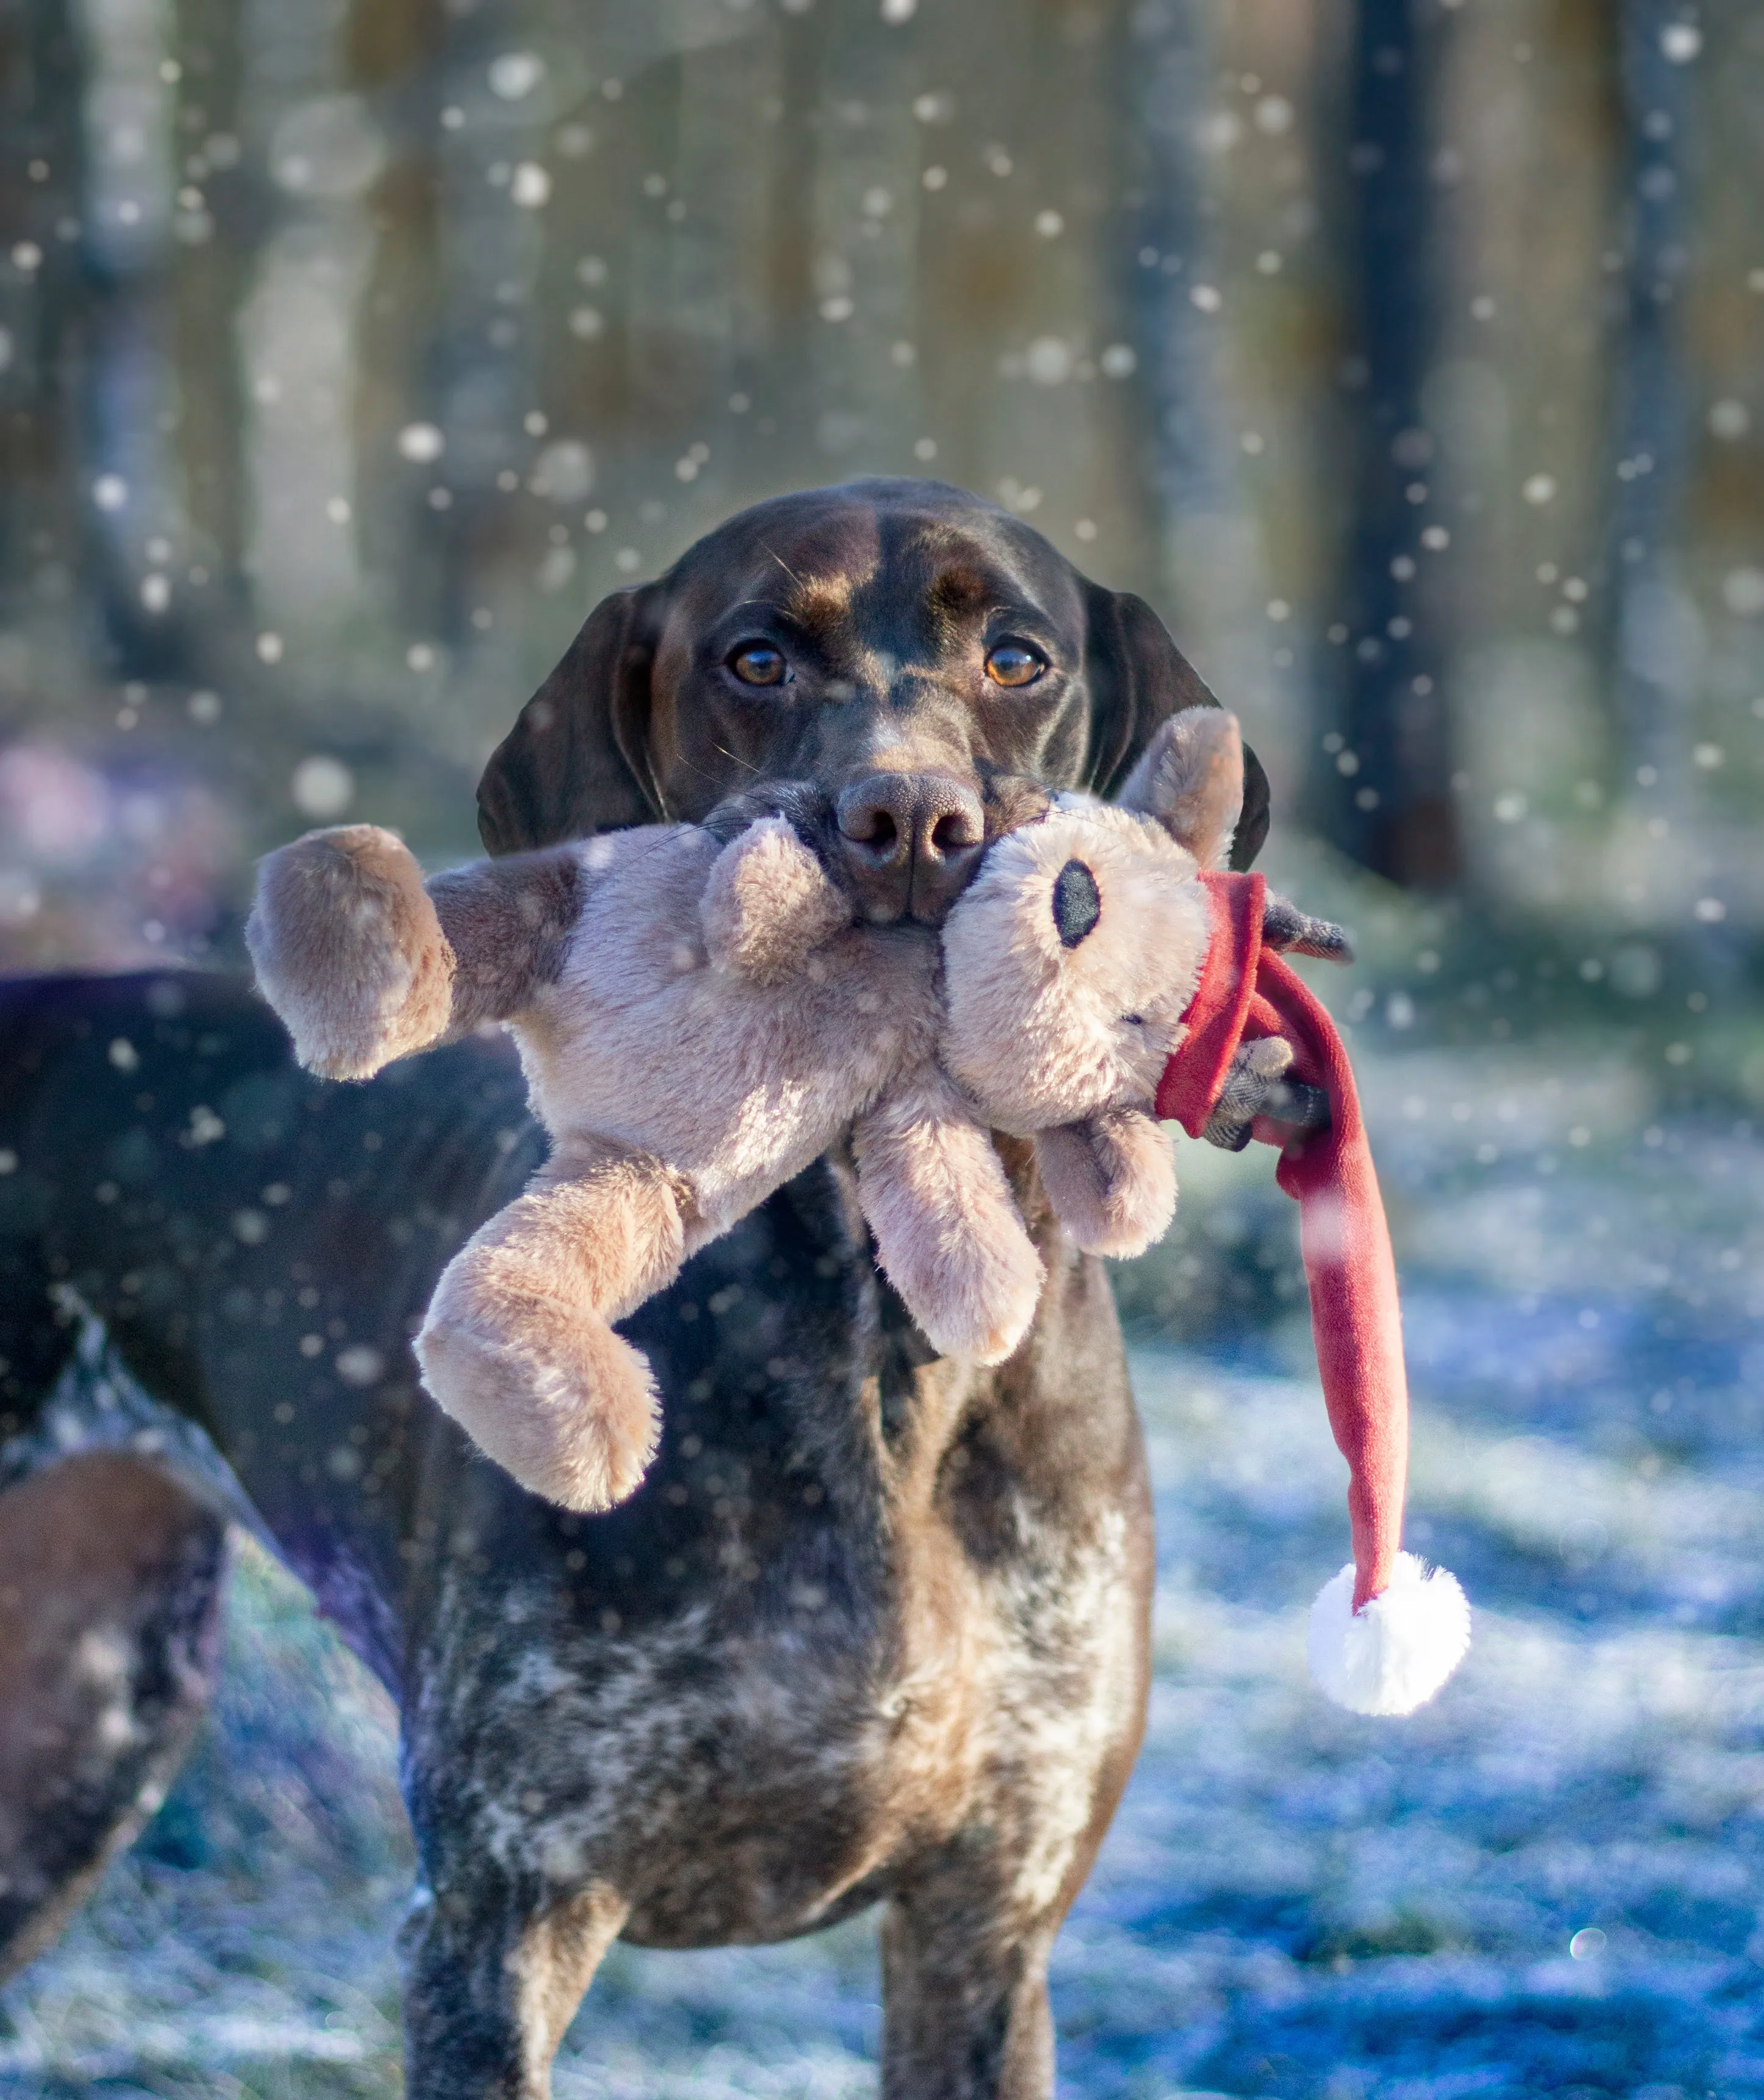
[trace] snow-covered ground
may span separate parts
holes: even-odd
[[[1305,1679],[1302,1626],[1311,1590],[1344,1558],[1343,1471],[1329,1442],[1292,1277],[1292,1225],[1263,1154],[1234,1160],[1183,1147],[1184,1224],[1123,1292],[1142,1316],[1135,1372],[1154,1454],[1162,1563],[1152,1726],[1132,1787],[1054,1965],[1065,2093],[1301,2095],[1336,2100],[1455,2100],[1470,2095],[1764,2096],[1764,1147],[1743,1123],[1658,1117],[1646,1077],[1625,1064],[1500,1045],[1486,1052],[1360,1052],[1402,1260],[1417,1425],[1410,1542],[1460,1574],[1476,1608],[1473,1653],[1435,1705],[1406,1723],[1364,1722],[1328,1708]],[[217,1722],[158,1823],[55,1950],[0,1996],[0,2088],[10,2098],[378,2095],[398,2089],[391,1932],[408,1869],[385,1701],[314,1623],[291,1583],[248,1553],[235,1594],[232,1666]],[[794,1948],[686,1957],[615,1950],[567,2045],[556,2081],[561,2100],[835,2097],[872,2092],[878,2015],[872,1934],[866,1921]],[[1250,1273],[1286,1294],[1278,1322],[1233,1317],[1219,1279]]]

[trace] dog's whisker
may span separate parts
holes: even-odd
[[[761,542],[762,551],[770,558],[775,562],[783,571],[800,590],[806,589],[805,580],[797,575],[775,550]]]

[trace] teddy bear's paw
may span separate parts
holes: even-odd
[[[753,824],[722,851],[712,867],[700,907],[701,924],[712,963],[757,985],[774,985],[787,978],[819,946],[852,923],[852,907],[789,823],[780,817],[768,817]]]
[[[392,1060],[430,1044],[445,1030],[450,1015],[454,959],[413,857],[395,835],[373,826],[354,825],[311,833],[266,857],[245,935],[261,990],[289,1030],[299,1063],[324,1077],[342,1079],[368,1078]]]
[[[1270,1036],[1241,1044],[1233,1057],[1222,1091],[1200,1135],[1209,1143],[1224,1150],[1241,1151],[1249,1145],[1259,1123],[1275,1123],[1293,1132],[1329,1129],[1332,1118],[1326,1090],[1290,1079],[1293,1050],[1283,1037]]]
[[[965,1233],[940,1248],[909,1284],[893,1277],[919,1327],[942,1355],[987,1365],[1002,1362],[1014,1352],[1034,1320],[1045,1277],[1045,1270],[1025,1231],[1014,1215],[1008,1224]]]
[[[524,1309],[518,1341],[461,1320],[452,1308],[431,1316],[415,1344],[425,1385],[482,1450],[530,1491],[567,1509],[589,1514],[615,1507],[636,1490],[655,1453],[659,1432],[659,1404],[652,1373],[644,1356],[599,1320],[556,1307],[551,1317],[531,1307]]]
[[[1039,1133],[1034,1142],[1043,1189],[1064,1229],[1087,1254],[1129,1259],[1142,1253],[1166,1233],[1174,1215],[1177,1193],[1169,1138],[1154,1120],[1138,1111],[1123,1110]]]
[[[1274,1035],[1241,1043],[1233,1055],[1222,1088],[1202,1133],[1206,1142],[1224,1150],[1241,1151],[1248,1145],[1255,1118],[1263,1113],[1271,1098],[1281,1087],[1293,1061],[1293,1047],[1283,1038]]]

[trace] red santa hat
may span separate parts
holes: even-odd
[[[1266,885],[1259,875],[1204,873],[1215,927],[1180,1048],[1168,1060],[1157,1096],[1157,1114],[1199,1136],[1220,1094],[1240,1041],[1278,1035],[1293,1047],[1292,1079],[1325,1091],[1331,1115],[1328,1131],[1300,1132],[1259,1118],[1253,1135],[1281,1149],[1277,1180],[1301,1206],[1301,1242],[1323,1389],[1332,1432],[1348,1467],[1353,1560],[1321,1590],[1312,1610],[1308,1648],[1312,1674],[1330,1698],[1363,1714],[1406,1714],[1434,1696],[1455,1669],[1470,1643],[1470,1610],[1457,1579],[1400,1550],[1408,1448],[1408,1399],[1396,1276],[1388,1230],[1348,1058],[1330,1016],[1289,965],[1261,943]]]

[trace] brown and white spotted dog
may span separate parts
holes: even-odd
[[[422,1870],[407,1931],[407,2089],[419,2100],[537,2100],[557,2043],[612,1939],[670,1948],[783,1939],[884,1905],[884,2093],[914,2100],[1048,2094],[1053,2072],[1045,1964],[1127,1780],[1143,1727],[1153,1547],[1145,1463],[1107,1278],[1052,1229],[1022,1157],[1008,1155],[1051,1279],[1029,1339],[996,1370],[937,1360],[875,1270],[845,1157],[829,1155],[694,1261],[626,1326],[655,1366],[666,1403],[664,1448],[637,1493],[602,1516],[563,1515],[478,1458],[419,1388],[408,1343],[443,1263],[536,1167],[540,1145],[506,1046],[476,1038],[346,1088],[304,1077],[265,1007],[229,977],[165,974],[0,984],[0,1436],[24,1451],[89,1308],[145,1391],[205,1430],[293,1567],[402,1704],[404,1780]],[[993,836],[1041,813],[1048,787],[1111,788],[1169,712],[1209,697],[1145,605],[1089,583],[1020,520],[939,483],[871,480],[759,505],[697,544],[663,580],[603,602],[491,763],[479,794],[485,841],[501,853],[637,823],[787,805],[872,921],[937,923]],[[119,1458],[29,1476],[0,1498],[0,1968],[32,1952],[163,1787],[205,1685],[219,1581],[217,1520],[161,1468]],[[50,1665],[97,1638],[133,1736],[88,1685]],[[44,1579],[43,1526],[81,1541],[78,1583]],[[1266,786],[1252,760],[1238,863],[1266,830]]]

